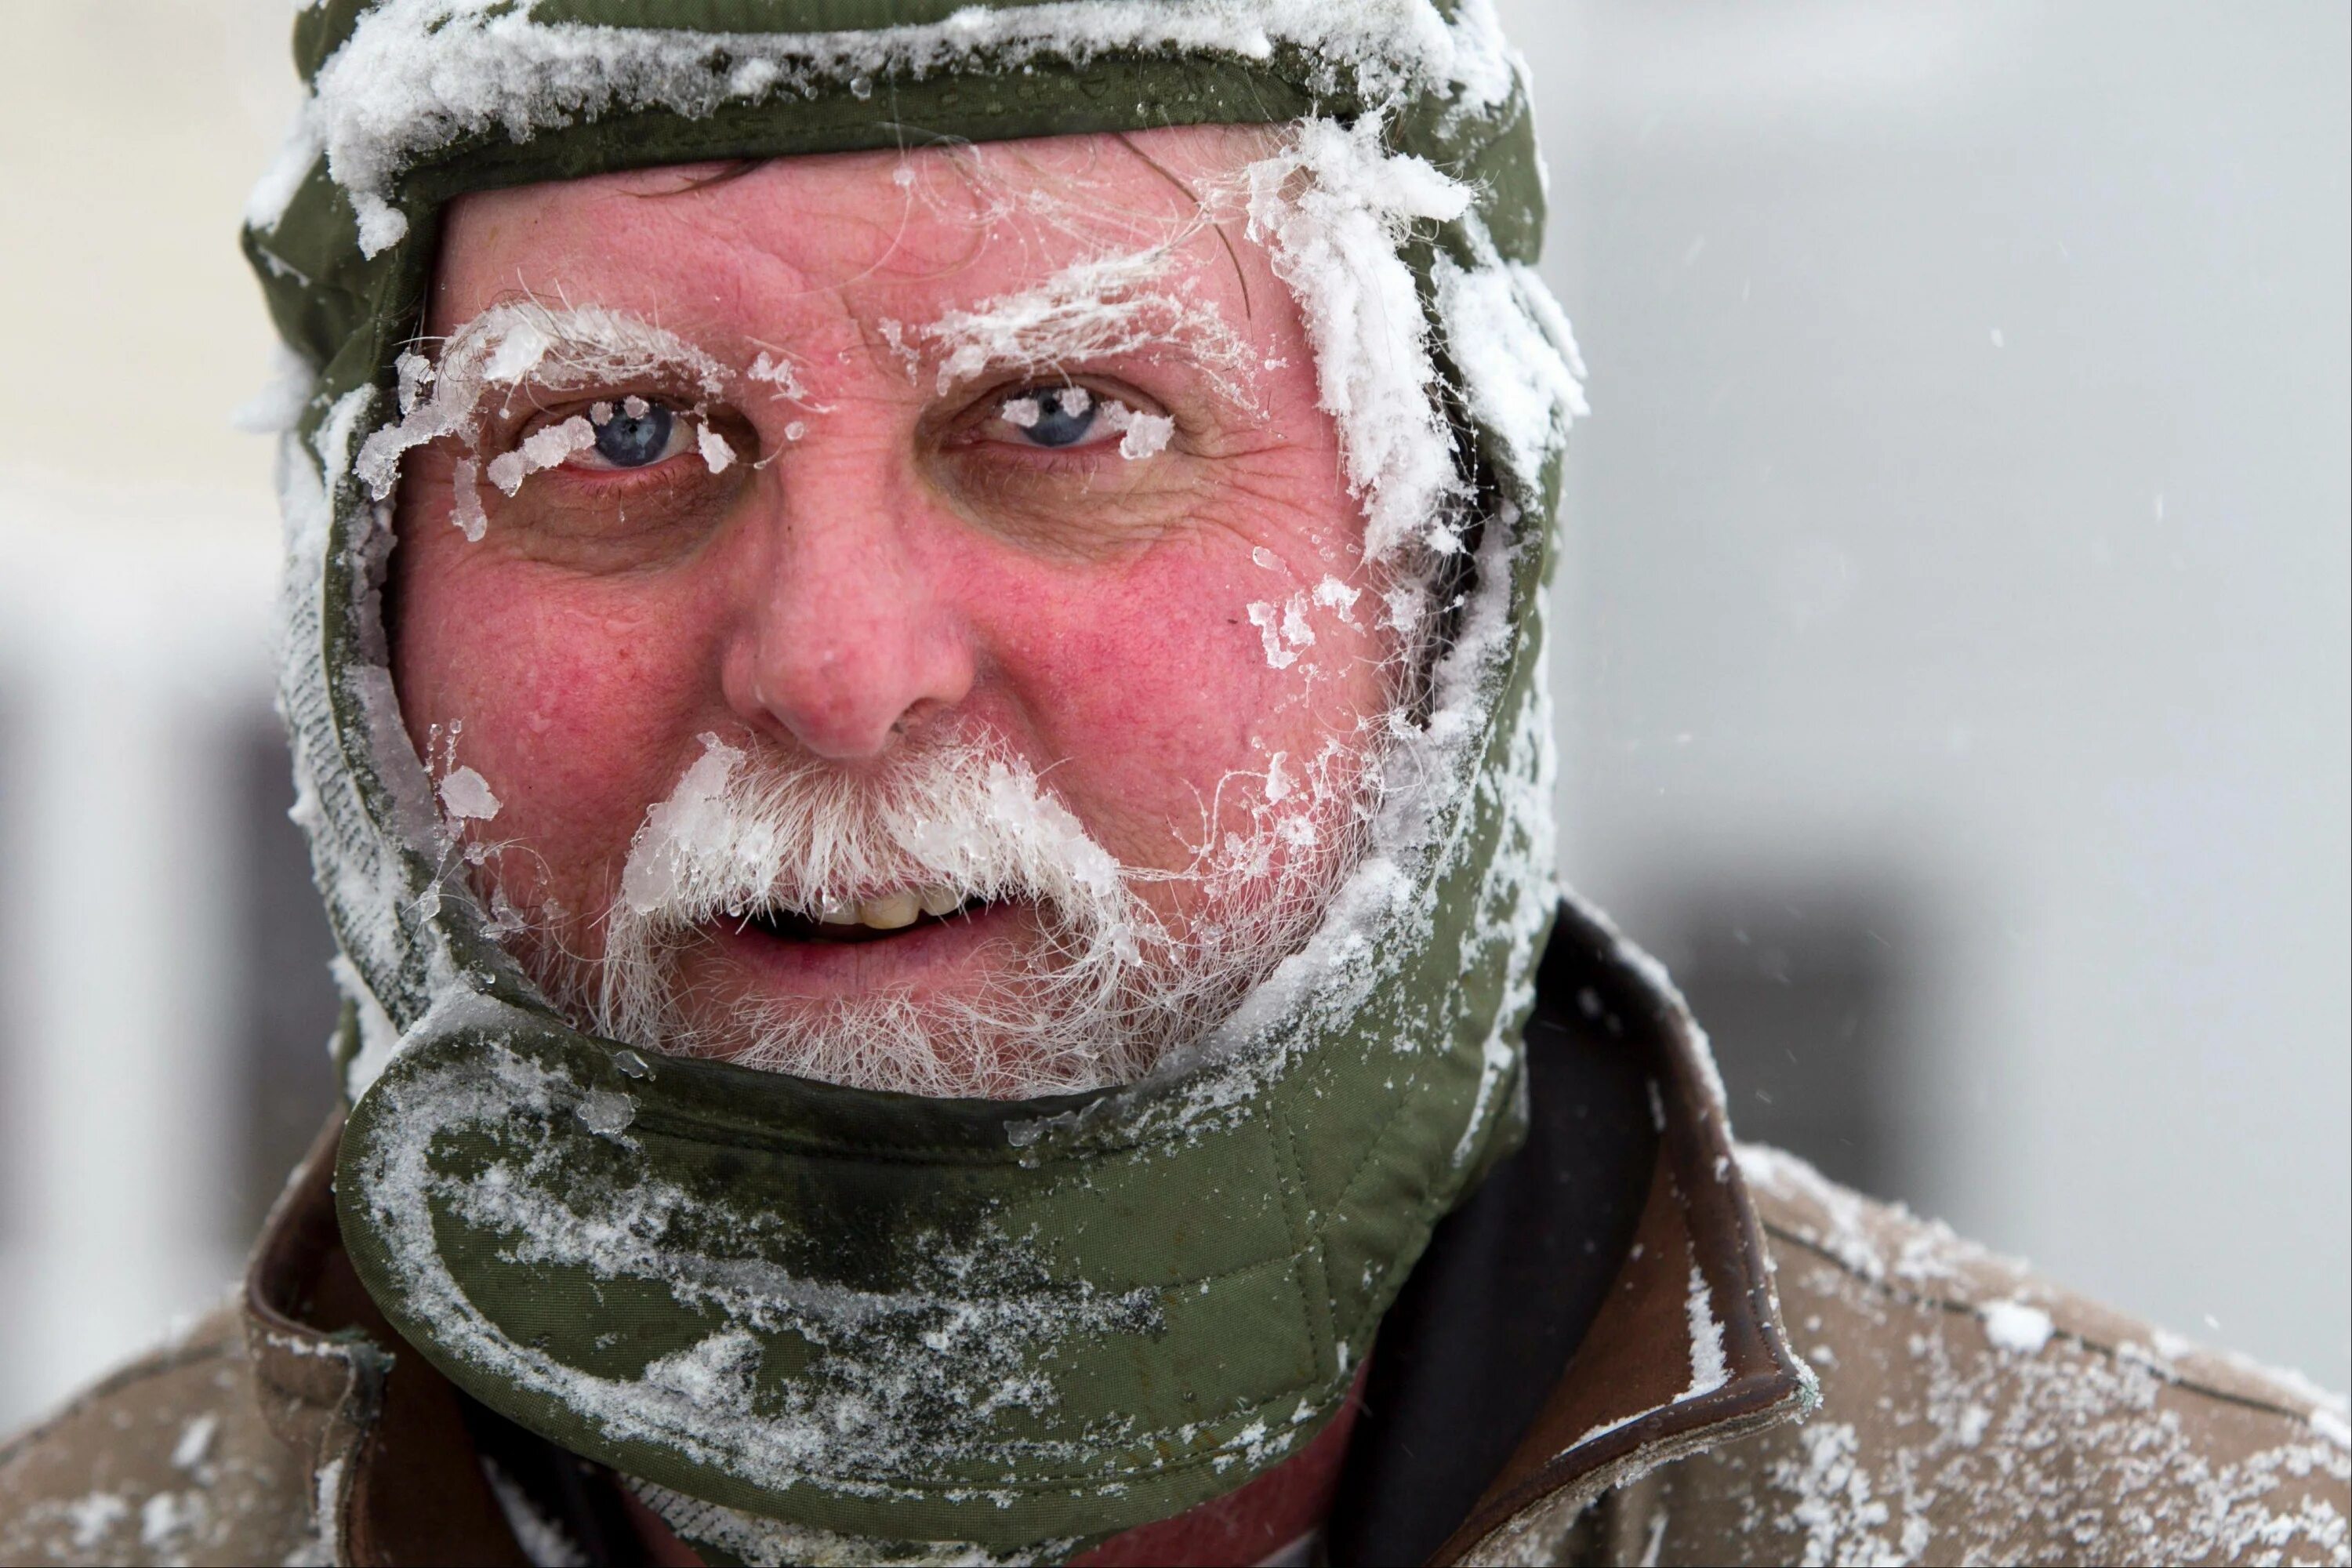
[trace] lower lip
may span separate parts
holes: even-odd
[[[905,994],[944,993],[966,988],[984,968],[1000,967],[1004,952],[1035,926],[1034,912],[1025,903],[1005,901],[938,920],[925,920],[893,934],[844,942],[780,937],[756,927],[718,921],[707,929],[722,963],[751,983],[741,988],[757,999],[860,997],[884,992]]]

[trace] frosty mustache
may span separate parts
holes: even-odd
[[[597,960],[557,959],[543,982],[601,1033],[625,1041],[855,1085],[932,1094],[1024,1095],[1073,1089],[1140,1075],[1183,1012],[1166,927],[1129,887],[1130,874],[1005,746],[952,731],[910,745],[881,777],[851,775],[811,759],[747,752],[711,734],[670,795],[650,808],[631,845]],[[720,1020],[689,1018],[673,984],[676,960],[717,921],[841,921],[911,896],[929,913],[1017,900],[1034,909],[1042,948],[973,995],[920,1000],[888,992],[846,1001],[782,1000],[742,1004]]]
[[[1144,911],[1127,889],[1121,867],[1017,758],[985,741],[952,734],[912,747],[881,781],[858,778],[810,761],[752,757],[712,734],[704,734],[703,752],[667,799],[652,806],[632,842],[608,930],[674,935],[713,920],[782,915],[836,922],[911,890],[963,903],[1024,899],[1055,910],[1064,924],[1107,931],[1116,928],[1129,951]]]
[[[1001,739],[970,729],[950,729],[912,739],[881,773],[849,773],[813,758],[734,745],[711,733],[667,797],[650,807],[630,847],[596,957],[570,951],[560,929],[541,928],[522,948],[535,979],[580,1026],[623,1043],[858,1087],[935,1096],[1024,1098],[1137,1081],[1206,1035],[1304,938],[1354,854],[1368,791],[1337,742],[1296,783],[1274,767],[1258,782],[1255,827],[1200,847],[1182,871],[1124,866]],[[683,984],[682,963],[723,924],[759,924],[781,937],[814,936],[801,922],[906,924],[915,905],[934,915],[1006,903],[1024,905],[1026,918],[1004,927],[1006,950],[945,996],[883,987],[853,997],[751,996],[724,1006]],[[1196,883],[1196,907],[1181,930],[1137,892],[1152,881]],[[1296,809],[1305,800],[1348,819],[1328,837]]]

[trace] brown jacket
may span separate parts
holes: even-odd
[[[1645,1052],[1659,1136],[1646,1196],[1602,1301],[1511,1456],[1435,1555],[1437,1563],[2352,1563],[2344,1407],[2235,1359],[2202,1352],[2052,1287],[1933,1225],[1832,1185],[1790,1155],[1730,1143],[1710,1068],[1681,1005],[1590,927],[1580,927],[1584,984],[1554,988],[1553,1028],[1606,1032],[1608,1050]],[[467,1401],[386,1329],[342,1257],[328,1186],[337,1126],[331,1126],[263,1230],[241,1299],[0,1449],[0,1563],[507,1563],[631,1560],[625,1531],[590,1541],[611,1479],[565,1456],[556,1483],[575,1503],[554,1522],[516,1485],[509,1429]]]

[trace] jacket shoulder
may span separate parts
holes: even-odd
[[[1792,1155],[1746,1146],[1739,1161],[1767,1239],[1790,1341],[1819,1376],[1822,1405],[1812,1416],[1675,1463],[1612,1501],[1602,1535],[1657,1562],[2039,1561],[2347,1563],[2352,1490],[2344,1406],[2297,1378],[2206,1351],[2046,1283],[2020,1265],[1963,1241],[1946,1227],[1833,1185]]]
[[[226,1309],[210,1314],[173,1342],[122,1368],[79,1395],[51,1417],[0,1446],[0,1563],[33,1564],[284,1563],[318,1560],[310,1519],[310,1478],[267,1424],[256,1393],[238,1315]]]

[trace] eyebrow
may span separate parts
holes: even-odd
[[[1153,349],[1180,349],[1204,365],[1224,391],[1245,360],[1245,345],[1214,304],[1201,300],[1185,282],[1169,280],[1177,268],[1180,237],[1142,250],[1094,257],[1068,265],[1040,283],[942,314],[920,331],[927,344],[941,354],[937,385],[942,394],[1003,365],[1049,368],[1073,360],[1126,355]]]
[[[528,299],[497,303],[460,327],[441,343],[440,364],[478,366],[482,387],[520,385],[530,380],[562,389],[655,371],[685,372],[710,396],[721,395],[730,374],[715,357],[677,334],[634,314],[600,306],[553,307]]]

